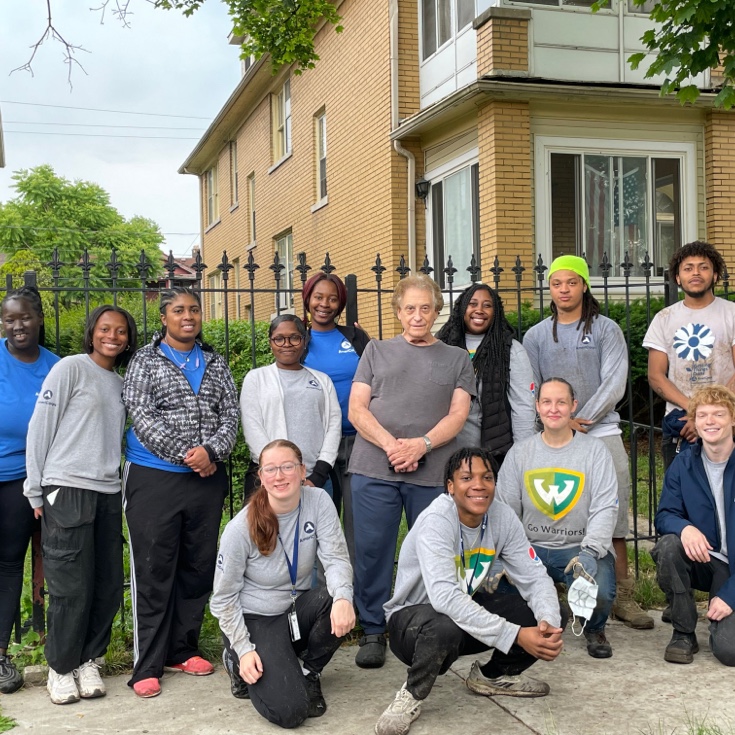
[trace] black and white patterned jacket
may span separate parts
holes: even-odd
[[[194,447],[206,445],[216,461],[224,460],[231,452],[235,444],[239,418],[239,406],[232,374],[224,359],[208,346],[202,346],[205,368],[199,392],[195,394],[185,376],[165,355],[160,348],[161,335],[156,333],[151,342],[136,353],[126,371],[123,392],[123,401],[133,424],[134,432],[142,444],[155,455],[174,464],[181,465],[188,450]]]

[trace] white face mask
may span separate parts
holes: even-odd
[[[573,634],[578,637],[583,634],[585,625],[590,619],[595,608],[598,592],[598,586],[596,582],[590,581],[581,575],[573,581],[568,590],[567,597],[568,603],[574,616],[571,626]],[[576,633],[574,626],[577,618],[582,619],[582,628]]]

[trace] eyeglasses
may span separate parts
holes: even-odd
[[[279,347],[283,347],[287,343],[291,346],[297,346],[301,344],[303,340],[302,335],[298,334],[287,335],[289,336],[278,335],[269,339],[274,344]]]
[[[297,468],[301,466],[301,463],[286,462],[280,465],[269,465],[261,468],[260,470],[262,474],[268,477],[274,477],[279,470],[283,475],[288,476],[294,474]]]

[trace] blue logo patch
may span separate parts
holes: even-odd
[[[304,533],[309,534],[310,534],[314,533],[315,529],[314,523],[310,521],[306,521],[303,527],[303,529]]]

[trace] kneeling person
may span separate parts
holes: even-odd
[[[617,479],[612,455],[600,440],[572,430],[570,421],[577,406],[572,386],[563,378],[549,378],[540,385],[536,405],[543,427],[542,432],[513,446],[507,455],[498,479],[497,499],[511,506],[521,520],[525,532],[552,579],[570,588],[579,573],[598,585],[596,604],[583,627],[589,655],[595,658],[612,657],[612,649],[605,635],[605,627],[616,592],[612,537],[618,514]]]
[[[554,587],[542,564],[534,560],[521,525],[509,507],[493,503],[497,463],[488,450],[467,447],[452,454],[444,471],[445,494],[434,500],[420,516],[405,539],[400,552],[394,597],[385,605],[391,651],[409,667],[407,681],[375,725],[377,735],[403,735],[420,713],[421,703],[429,694],[438,675],[444,674],[459,656],[495,649],[492,659],[482,667],[476,661],[465,684],[476,694],[539,697],[549,693],[549,685],[521,674],[537,660],[554,660],[562,648],[560,611]],[[493,562],[500,559],[517,588],[503,581],[493,593]]]
[[[674,663],[691,663],[699,648],[695,632],[697,615],[692,589],[709,592],[708,616],[712,654],[723,664],[735,667],[735,562],[729,560],[728,540],[735,538],[735,459],[733,433],[735,422],[735,395],[722,385],[712,385],[696,390],[690,401],[686,418],[694,423],[699,439],[687,452],[677,455],[667,471],[655,523],[656,530],[661,537],[652,553],[657,569],[657,580],[670,605],[673,636],[665,651],[664,660]]]

